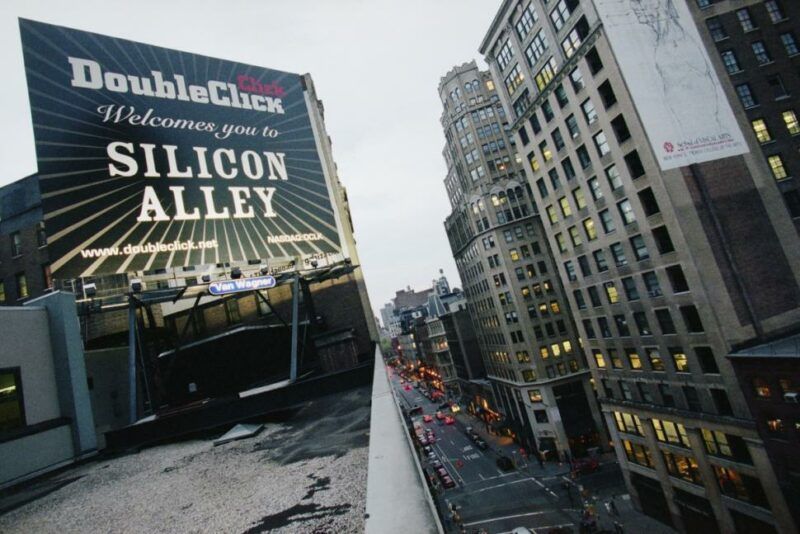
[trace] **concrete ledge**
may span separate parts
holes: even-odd
[[[422,470],[407,432],[398,406],[390,386],[382,356],[377,349],[375,360],[372,401],[366,512],[366,533],[371,534],[443,533],[443,529],[436,513],[431,495],[424,481]]]

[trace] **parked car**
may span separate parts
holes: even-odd
[[[451,416],[446,416],[444,420],[444,423],[447,425],[451,425],[455,423],[455,419]]]
[[[449,489],[455,487],[456,485],[452,478],[449,475],[447,476],[442,477],[442,484],[444,487]]]
[[[442,411],[440,411],[440,410],[436,412],[435,415],[438,420],[442,420],[446,417],[445,416]]]
[[[474,440],[475,445],[481,450],[486,450],[488,447],[488,445],[482,438],[478,437],[478,438]]]
[[[433,469],[436,469],[443,466],[442,465],[441,462],[437,459],[430,461],[430,464]]]
[[[431,415],[425,414],[423,417],[423,421],[426,423],[428,423],[432,422],[433,419]]]

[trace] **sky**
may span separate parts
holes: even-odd
[[[34,144],[17,19],[21,17],[156,45],[285,71],[311,74],[325,107],[326,121],[340,178],[348,192],[361,262],[375,314],[398,290],[410,286],[419,290],[429,286],[441,267],[452,285],[461,286],[442,223],[450,208],[443,182],[447,170],[441,153],[445,142],[439,119],[443,108],[436,92],[440,78],[454,66],[475,59],[485,69],[477,50],[500,4],[500,0],[232,0],[223,2],[199,0],[72,1],[3,0],[0,10],[0,71],[4,73],[0,117],[0,187],[37,171]]]

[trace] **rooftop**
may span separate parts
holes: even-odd
[[[784,337],[770,342],[739,350],[732,352],[729,356],[734,358],[751,357],[791,358],[800,358],[800,334]]]

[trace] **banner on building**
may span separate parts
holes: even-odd
[[[748,153],[747,144],[732,111],[685,1],[663,0],[595,0],[596,8],[652,147],[662,170]]]
[[[318,149],[302,76],[21,19],[20,27],[34,130],[43,213],[53,276],[62,278],[261,259],[323,257],[342,251],[331,192]]]

